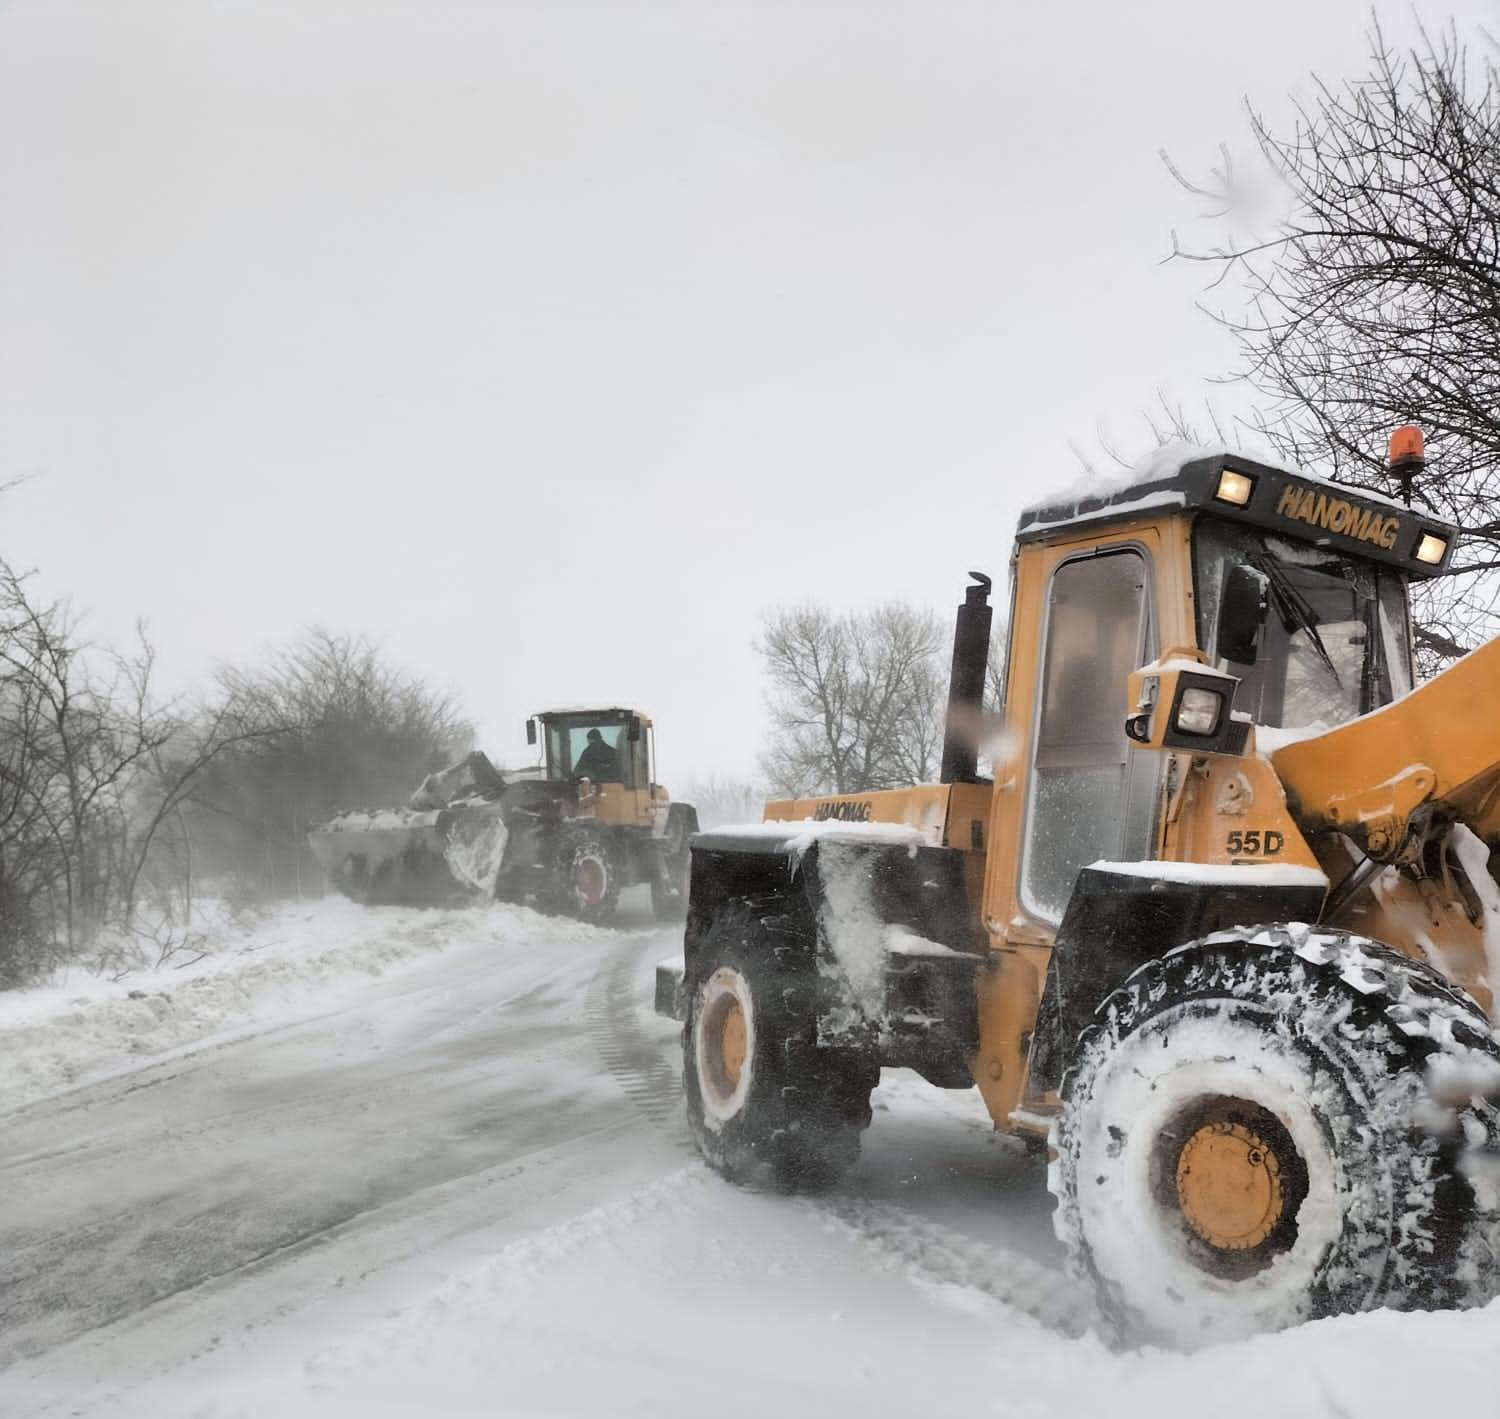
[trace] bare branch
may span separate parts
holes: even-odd
[[[1214,315],[1237,339],[1243,359],[1238,374],[1263,400],[1259,433],[1283,454],[1349,484],[1420,505],[1466,529],[1450,576],[1469,585],[1462,595],[1435,591],[1423,597],[1425,646],[1436,657],[1495,632],[1492,579],[1500,557],[1500,79],[1492,47],[1483,57],[1470,54],[1451,25],[1403,55],[1391,50],[1376,26],[1370,34],[1370,72],[1339,86],[1320,82],[1288,131],[1274,130],[1258,112],[1249,111],[1250,134],[1272,180],[1285,187],[1290,208],[1273,232],[1237,246],[1232,239],[1194,251],[1174,240],[1175,257],[1217,267],[1218,282],[1238,277],[1247,300],[1244,314]],[[1226,166],[1195,182],[1168,158],[1168,169],[1214,220],[1243,223],[1249,216]],[[1396,478],[1384,466],[1385,441],[1392,426],[1418,422],[1428,435],[1429,465],[1420,480]]]

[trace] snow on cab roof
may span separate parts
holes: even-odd
[[[601,705],[596,703],[591,705],[561,706],[537,711],[533,718],[544,718],[556,716],[587,715],[607,716],[620,715],[640,715],[639,711],[616,705]]]
[[[775,840],[792,857],[799,858],[817,841],[894,844],[913,849],[926,845],[940,845],[921,829],[906,824],[886,822],[850,822],[836,819],[818,820],[808,818],[799,820],[773,820],[737,825],[728,825],[700,832],[693,840],[706,846],[755,839]]]
[[[1017,527],[1017,540],[1033,540],[1090,523],[1192,507],[1210,508],[1217,513],[1321,544],[1329,544],[1402,566],[1420,575],[1433,575],[1447,566],[1458,529],[1420,508],[1410,507],[1381,494],[1337,483],[1283,462],[1267,452],[1177,441],[1162,446],[1130,466],[1090,475],[1022,510]],[[1249,485],[1244,497],[1230,501],[1221,496],[1221,475],[1226,469],[1241,473]],[[1416,558],[1416,550],[1427,532],[1440,539],[1441,559]]]
[[[1131,464],[1101,470],[1091,469],[1062,489],[1025,506],[1023,515],[1081,503],[1120,497],[1128,492],[1174,478],[1189,464],[1216,458],[1243,461],[1306,478],[1311,477],[1295,465],[1282,462],[1267,450],[1249,447],[1236,449],[1226,444],[1196,444],[1174,439],[1143,455]]]
[[[1091,469],[1072,483],[1022,508],[1019,527],[1029,534],[1084,518],[1091,512],[1107,508],[1112,516],[1128,511],[1186,505],[1186,495],[1180,484],[1180,474],[1190,465],[1212,460],[1245,463],[1290,474],[1314,482],[1326,482],[1259,449],[1235,449],[1225,444],[1198,445],[1177,439],[1154,449],[1131,464],[1102,470]]]

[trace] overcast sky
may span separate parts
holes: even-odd
[[[754,772],[764,715],[753,637],[763,607],[810,598],[853,606],[899,596],[951,610],[972,567],[1003,580],[1017,508],[1080,473],[1075,447],[1097,453],[1101,433],[1138,452],[1158,389],[1194,404],[1234,352],[1194,305],[1205,273],[1161,260],[1200,208],[1161,167],[1158,148],[1197,171],[1244,138],[1243,98],[1279,115],[1309,76],[1361,73],[1371,12],[1365,0],[989,3],[373,4],[10,4],[0,0],[0,479],[30,477],[0,501],[0,552],[76,602],[96,639],[121,640],[145,616],[171,690],[200,684],[217,661],[253,659],[310,623],[372,633],[397,661],[457,691],[497,759],[520,760],[523,717],[550,702],[627,701],[656,717],[663,781]],[[1493,3],[1420,9],[1471,26]],[[1388,35],[1408,36],[1412,11],[1383,6]]]

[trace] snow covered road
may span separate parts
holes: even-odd
[[[0,1116],[0,1415],[539,1414],[564,1415],[912,1414],[941,1398],[1010,1414],[1058,1414],[1108,1405],[1115,1414],[1173,1413],[1209,1383],[1223,1414],[1405,1414],[1500,1394],[1500,1314],[1352,1318],[1193,1357],[1112,1354],[1086,1331],[1090,1310],[1062,1277],[1040,1163],[992,1132],[976,1100],[887,1072],[862,1160],[835,1196],[811,1202],[743,1194],[697,1163],[677,1102],[677,1028],[649,1013],[651,969],[677,942],[641,915],[610,932],[507,909],[422,916],[425,954],[387,949],[414,930],[411,913],[347,917],[337,904],[311,926],[368,934],[369,950],[391,963],[379,979],[334,977],[277,1000],[247,997],[245,1013],[152,1059],[91,1059],[89,1079]]]
[[[276,1022],[21,1109],[6,1118],[0,1180],[6,1199],[0,1233],[0,1363],[35,1353],[172,1295],[319,1239],[402,1204],[569,1142],[647,1128],[601,1063],[590,1021],[590,989],[603,961],[632,963],[661,945],[656,933],[572,932],[571,942],[500,953],[484,937],[482,913],[474,915],[475,940],[399,976],[346,992],[312,1017]]]

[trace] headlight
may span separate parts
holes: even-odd
[[[1218,726],[1225,698],[1218,692],[1202,688],[1192,687],[1183,690],[1175,718],[1175,728],[1182,733],[1205,736],[1213,735]]]
[[[1418,543],[1415,553],[1416,559],[1430,565],[1437,565],[1441,563],[1447,549],[1447,539],[1428,533],[1423,533]]]
[[[1242,507],[1248,504],[1254,487],[1254,479],[1247,475],[1231,469],[1224,469],[1221,473],[1215,496],[1217,500]]]

